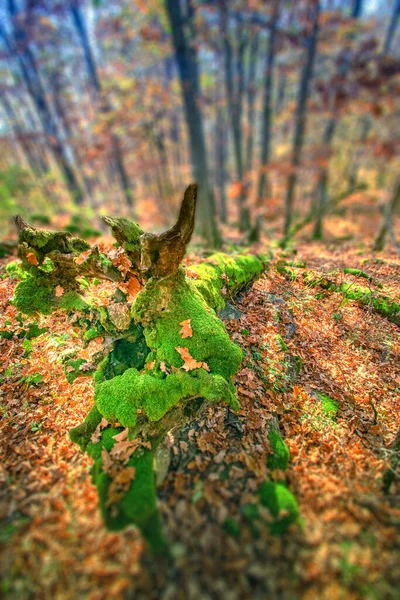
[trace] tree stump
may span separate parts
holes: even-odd
[[[75,314],[85,342],[102,335],[107,342],[93,365],[88,365],[82,358],[68,357],[65,361],[66,377],[71,384],[78,375],[93,375],[95,383],[94,404],[84,423],[71,430],[70,438],[94,459],[93,480],[98,489],[101,513],[108,528],[118,530],[130,524],[138,526],[153,552],[163,552],[166,548],[157,507],[154,460],[157,450],[167,433],[194,419],[202,407],[211,402],[224,402],[236,410],[239,405],[232,379],[242,363],[242,351],[230,339],[217,312],[224,308],[225,302],[264,270],[265,264],[262,258],[245,254],[233,256],[218,253],[186,270],[181,264],[194,229],[197,185],[189,185],[185,192],[176,225],[161,234],[145,233],[136,223],[124,218],[103,217],[117,241],[118,249],[108,254],[69,233],[35,229],[19,216],[15,218],[19,236],[18,255],[22,262],[21,280],[15,288],[14,304],[21,312],[49,314],[58,308]],[[101,307],[87,291],[88,282],[98,279],[113,282],[116,288],[107,305]]]

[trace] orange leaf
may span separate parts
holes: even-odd
[[[30,264],[34,265],[38,265],[38,261],[34,253],[30,252],[26,255],[26,257]]]
[[[209,368],[207,364],[208,363],[196,361],[191,355],[187,347],[177,347],[175,348],[180,355],[185,364],[181,367],[185,370],[188,371],[199,368],[202,368],[209,371]]]
[[[55,289],[55,293],[56,297],[61,297],[64,293],[64,289],[59,285],[57,285]]]
[[[191,319],[188,319],[183,321],[179,324],[181,325],[180,333],[183,339],[193,336],[193,332],[191,326]]]

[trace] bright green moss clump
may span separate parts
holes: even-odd
[[[225,304],[224,296],[231,294],[263,272],[264,268],[264,264],[260,258],[252,255],[239,255],[234,257],[221,253],[215,253],[208,258],[205,262],[190,267],[190,271],[197,273],[199,278],[192,281],[193,285],[202,295],[209,306],[218,311],[224,308]],[[224,286],[226,289],[226,294],[222,293]]]
[[[322,409],[325,415],[329,417],[331,420],[336,421],[337,415],[339,408],[339,402],[326,394],[320,392],[316,392],[321,401],[322,405]]]
[[[291,524],[296,522],[299,516],[299,508],[296,500],[289,490],[283,484],[270,481],[264,481],[259,490],[261,504],[268,509],[275,521],[269,525],[271,533],[278,535],[284,533]]]
[[[185,347],[196,361],[205,362],[211,374],[219,375],[228,380],[239,368],[242,356],[240,348],[231,342],[224,325],[209,308],[191,281],[185,280],[183,269],[179,269],[177,273],[172,276],[158,280],[150,280],[144,289],[139,293],[133,306],[133,315],[136,321],[142,322],[147,345],[152,350],[157,361],[162,361],[171,367],[182,368],[184,363],[176,347]],[[192,336],[183,338],[181,334],[181,323],[189,319],[192,330]]]
[[[286,444],[277,432],[273,429],[271,429],[268,435],[268,439],[274,454],[268,456],[267,461],[267,465],[269,469],[274,470],[274,469],[285,470],[287,467],[289,462],[290,456],[289,450]]]
[[[134,477],[127,492],[117,503],[113,503],[110,494],[110,487],[112,479],[104,467],[102,454],[105,449],[109,453],[116,442],[113,438],[120,430],[109,427],[101,432],[101,440],[95,444],[90,440],[86,447],[88,454],[95,460],[92,472],[93,480],[98,490],[100,507],[103,518],[108,528],[117,531],[132,523],[138,526],[153,552],[157,553],[165,550],[166,544],[162,534],[160,518],[157,509],[155,475],[153,470],[154,450],[140,448],[134,452],[124,466],[125,470],[134,467]]]
[[[109,421],[113,422],[117,421],[127,428],[136,426],[138,409],[151,421],[158,421],[174,406],[186,398],[202,397],[210,401],[225,401],[235,408],[239,408],[232,384],[219,375],[213,375],[200,368],[189,374],[182,370],[170,374],[161,379],[156,375],[151,373],[141,373],[135,369],[128,369],[121,375],[104,382],[97,384],[95,394],[96,405],[101,414]]]

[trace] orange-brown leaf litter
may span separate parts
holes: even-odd
[[[81,377],[68,386],[60,364],[61,355],[80,344],[75,324],[59,312],[39,322],[49,330],[33,341],[29,357],[18,332],[23,328],[10,301],[15,283],[4,275],[0,281],[1,329],[15,331],[13,338],[1,340],[1,446],[2,594],[9,598],[72,599],[135,598],[190,599],[300,598],[319,599],[395,598],[400,575],[399,546],[399,485],[396,477],[387,495],[382,490],[382,475],[389,469],[394,452],[389,448],[399,430],[400,410],[399,327],[357,301],[344,301],[342,294],[308,286],[301,274],[293,281],[276,271],[277,255],[264,276],[234,302],[242,317],[226,322],[231,337],[243,347],[245,358],[235,381],[242,407],[238,413],[216,404],[180,433],[169,436],[172,458],[170,471],[159,490],[160,509],[173,556],[173,564],[152,563],[138,532],[132,527],[120,533],[109,533],[103,527],[97,507],[97,493],[90,480],[90,461],[69,439],[67,430],[83,421],[93,402],[93,389],[90,378]],[[278,423],[291,455],[288,471],[268,474],[276,480],[284,479],[300,505],[301,521],[280,537],[272,536],[265,524],[269,517],[266,508],[256,536],[244,514],[246,505],[257,502],[257,488],[268,475],[267,458],[271,451],[267,436],[271,422]],[[345,282],[353,282],[356,276],[343,274],[343,267],[361,268],[384,287],[383,292],[399,302],[400,262],[393,252],[380,253],[378,258],[365,249],[345,243],[338,246],[306,243],[298,245],[295,262],[306,261],[306,269]],[[337,420],[326,414],[317,392],[326,394],[338,402]],[[226,531],[227,516],[239,524],[235,536]],[[87,356],[99,349],[103,340],[95,339],[85,351]]]

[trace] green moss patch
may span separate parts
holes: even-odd
[[[268,440],[271,446],[273,454],[268,456],[267,460],[267,464],[268,468],[272,470],[277,469],[282,470],[286,470],[289,462],[290,456],[289,450],[286,444],[278,433],[273,429],[271,429],[268,435]]]
[[[320,392],[316,392],[318,396],[321,401],[323,413],[331,419],[331,420],[336,421],[338,411],[340,405],[338,401],[332,398],[328,395]]]
[[[283,484],[270,481],[264,481],[260,487],[259,491],[261,504],[268,509],[274,520],[269,526],[271,533],[278,535],[285,533],[288,527],[299,519],[299,508],[296,500],[289,490]]]

